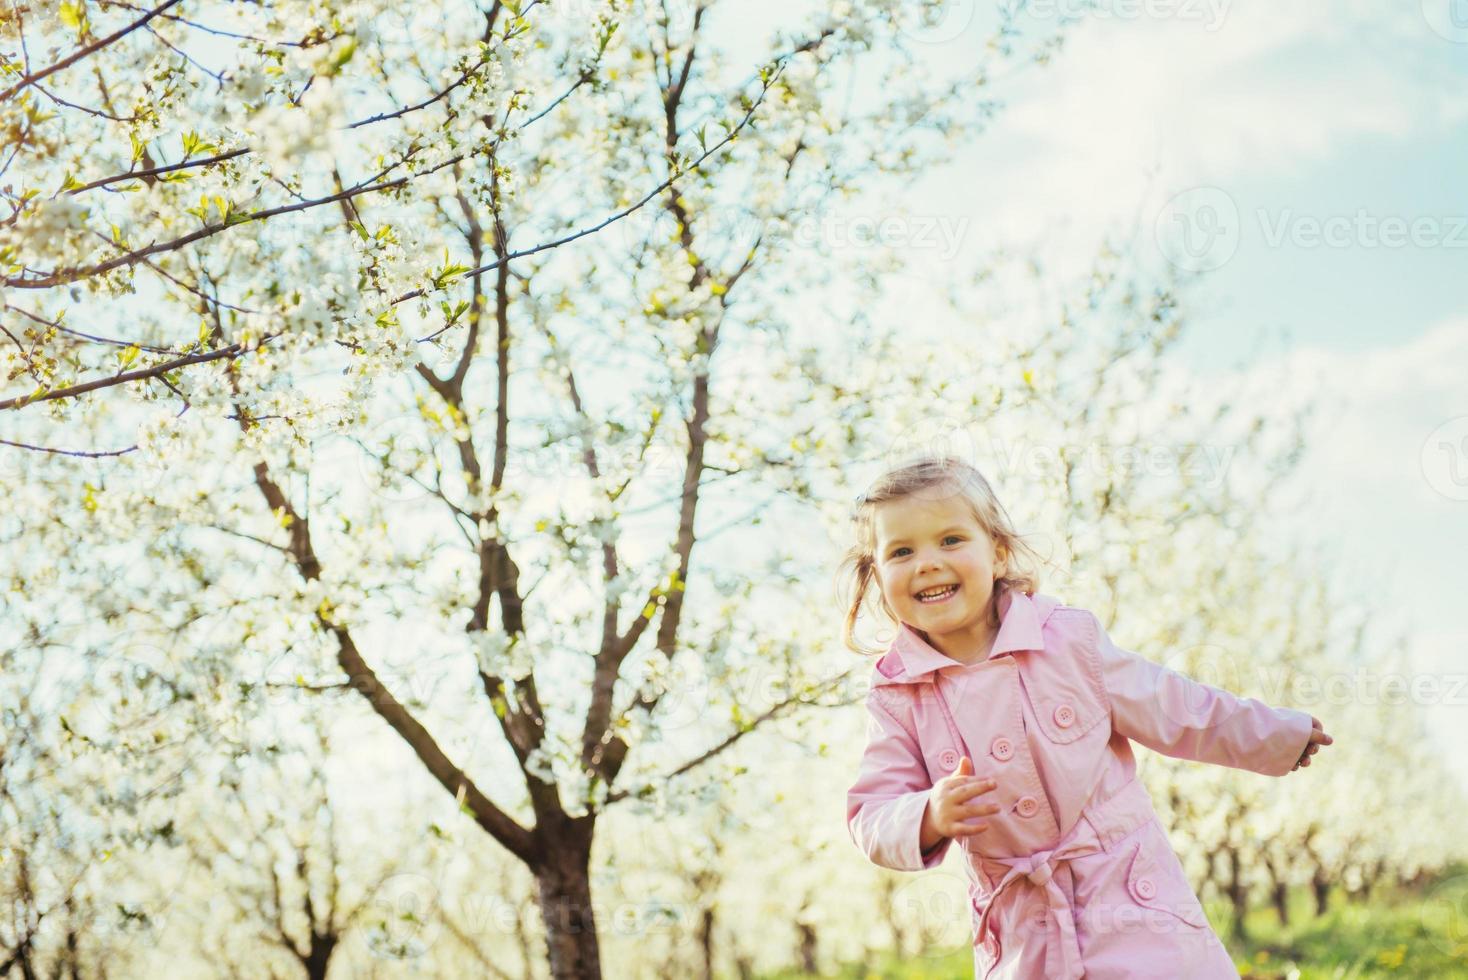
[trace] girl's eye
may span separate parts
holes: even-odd
[[[905,546],[894,549],[891,554],[891,557],[898,557],[899,553],[909,550]],[[957,534],[951,534],[944,537],[945,542],[951,539],[962,540],[962,536]]]

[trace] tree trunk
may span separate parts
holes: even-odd
[[[1279,923],[1283,926],[1289,926],[1288,895],[1287,885],[1283,882],[1277,881],[1272,885],[1273,902]]]
[[[892,948],[901,956],[908,956],[908,945],[906,933],[901,924],[897,912],[897,903],[894,899],[896,885],[892,877],[884,876],[882,885],[880,898],[881,906],[885,911],[887,922],[892,935]]]
[[[799,955],[803,971],[808,974],[815,974],[819,972],[817,966],[817,934],[815,928],[810,924],[802,922],[796,924],[799,936]]]
[[[1275,860],[1270,851],[1266,850],[1262,856],[1262,861],[1270,877],[1272,903],[1281,926],[1289,926],[1288,896],[1287,882],[1281,872],[1280,863]]]
[[[713,935],[715,923],[715,913],[712,907],[705,907],[702,912],[700,919],[697,938],[701,955],[704,980],[714,980],[713,947]]]
[[[591,900],[589,876],[589,848],[572,847],[575,838],[562,840],[560,850],[538,872],[539,897],[542,916],[545,925],[549,969],[554,980],[601,980],[599,949]]]
[[[314,934],[308,954],[301,961],[309,980],[325,980],[333,954],[339,938],[333,934]]]
[[[1247,940],[1245,920],[1247,893],[1242,880],[1243,871],[1237,847],[1229,846],[1225,851],[1229,860],[1229,877],[1226,890],[1232,906],[1232,922],[1233,936],[1240,942]]]
[[[1315,902],[1315,913],[1317,917],[1325,914],[1328,909],[1330,882],[1323,862],[1313,846],[1313,840],[1319,829],[1318,825],[1312,824],[1306,833],[1303,843],[1305,853],[1309,856],[1312,867],[1311,887]]]
[[[1379,858],[1373,861],[1365,871],[1363,892],[1366,900],[1370,901],[1378,895],[1378,889],[1381,884],[1386,868],[1386,862]]]

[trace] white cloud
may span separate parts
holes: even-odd
[[[1309,511],[1301,514],[1300,532],[1337,550],[1355,574],[1360,570],[1373,577],[1364,590],[1411,621],[1430,629],[1461,593],[1463,555],[1468,553],[1468,500],[1433,484],[1430,436],[1448,421],[1468,415],[1461,379],[1463,365],[1468,363],[1468,316],[1459,315],[1436,324],[1409,341],[1352,351],[1301,348],[1255,365],[1242,375],[1230,372],[1196,379],[1202,389],[1225,388],[1243,405],[1286,404],[1276,396],[1287,390],[1287,403],[1313,402],[1319,407],[1307,437],[1307,451],[1294,478],[1299,488],[1314,491]]]
[[[1416,11],[1358,3],[1342,4],[1323,17],[1319,8],[1245,1],[1098,0],[1111,11],[1175,8],[1194,11],[1193,17],[1093,17],[1071,27],[1066,46],[1053,63],[1006,88],[1009,103],[961,164],[960,206],[999,236],[1035,237],[1054,222],[1075,227],[1077,239],[1094,241],[1105,223],[1127,219],[1140,204],[1148,214],[1179,189],[1323,167],[1347,142],[1370,135],[1402,140],[1421,130],[1440,130],[1468,115],[1468,103],[1448,97],[1462,86],[1445,84],[1447,42],[1431,30]],[[1224,3],[1221,25],[1210,31],[1209,3]],[[940,179],[951,195],[954,175],[946,172]]]
[[[1192,378],[1200,391],[1226,389],[1241,406],[1298,405],[1308,398],[1321,408],[1308,435],[1307,450],[1293,481],[1298,487],[1314,491],[1309,503],[1290,517],[1288,532],[1317,543],[1334,559],[1329,570],[1344,595],[1368,601],[1376,638],[1390,637],[1399,628],[1409,641],[1407,670],[1431,677],[1432,697],[1417,707],[1443,745],[1461,745],[1468,736],[1463,654],[1468,637],[1457,618],[1444,613],[1461,605],[1463,555],[1468,554],[1468,500],[1435,490],[1424,470],[1423,455],[1431,434],[1443,423],[1468,414],[1461,381],[1463,365],[1468,364],[1468,314],[1446,318],[1410,340],[1353,351],[1301,347],[1245,369]],[[1449,763],[1468,790],[1468,757],[1447,752]]]

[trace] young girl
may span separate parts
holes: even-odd
[[[960,460],[936,456],[887,472],[858,503],[856,543],[841,566],[852,571],[855,589],[844,627],[846,645],[867,654],[852,636],[870,584],[876,582],[883,612],[897,625],[896,637],[874,666],[868,702],[868,741],[856,780],[847,793],[847,825],[854,843],[878,866],[909,872],[935,868],[957,840],[969,883],[976,977],[1045,980],[1077,978],[1232,978],[1239,975],[1208,921],[1136,773],[1131,740],[1167,755],[1280,776],[1306,765],[1320,746],[1333,743],[1316,718],[1204,685],[1113,644],[1096,615],[1037,593],[1037,555],[1022,542],[983,476]]]

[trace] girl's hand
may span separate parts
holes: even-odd
[[[975,796],[995,789],[995,780],[988,777],[976,778],[970,758],[962,756],[952,774],[935,782],[923,820],[922,837],[953,838],[981,833],[989,827],[988,822],[978,818],[995,814],[1000,810],[998,805],[973,801]]]
[[[1299,759],[1290,771],[1298,770],[1302,766],[1310,766],[1310,757],[1317,752],[1320,746],[1333,744],[1333,738],[1324,732],[1322,724],[1318,719],[1312,716],[1312,729],[1309,740]]]

